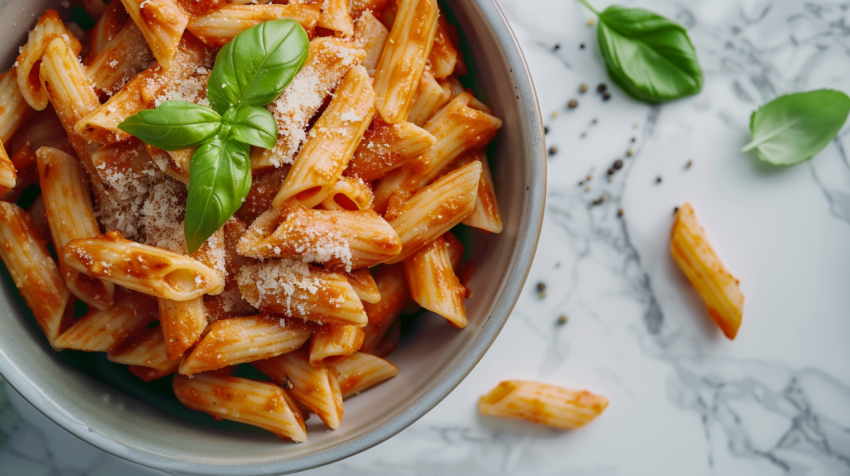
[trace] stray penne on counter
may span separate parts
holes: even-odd
[[[488,394],[481,397],[478,408],[481,413],[487,415],[525,420],[561,429],[574,429],[585,425],[601,414],[608,407],[609,399],[585,391],[576,391],[553,385],[530,381],[516,380],[509,380],[502,382]]]

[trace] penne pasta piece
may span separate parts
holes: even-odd
[[[137,25],[133,21],[128,21],[109,43],[103,49],[86,67],[86,73],[98,93],[110,96],[118,91],[140,72],[152,66],[155,59],[142,34]]]
[[[100,234],[91,201],[89,187],[79,161],[68,153],[49,147],[41,147],[36,153],[40,184],[45,203],[45,211],[50,227],[50,231],[59,261],[60,270],[70,292],[88,305],[104,311],[112,306],[115,289],[112,283],[93,278],[68,267],[64,261],[63,249],[69,241],[76,239],[95,238]]]
[[[409,286],[411,297],[422,307],[446,318],[450,324],[461,329],[466,327],[467,321],[466,313],[463,301],[466,296],[466,289],[459,281],[453,270],[446,240],[441,237],[404,260],[405,273]]]
[[[173,0],[121,0],[128,13],[146,40],[159,65],[166,70],[170,69],[171,63],[175,56],[181,39],[189,21],[188,17]]]
[[[36,164],[37,159],[35,153],[31,150],[29,146],[24,145],[9,158],[16,170],[16,180],[15,187],[2,195],[2,200],[11,203],[16,202],[23,192],[32,185],[38,184],[39,179]],[[49,239],[49,232],[44,238]]]
[[[68,142],[67,135],[54,109],[50,105],[43,111],[35,112],[27,106],[28,109],[34,113],[30,119],[23,123],[10,142],[4,142],[8,152],[14,153],[27,145],[31,151],[36,151],[43,146],[48,146],[62,150],[72,154],[75,153]],[[36,163],[34,159],[31,164],[34,170]]]
[[[139,293],[120,291],[116,297],[114,305],[106,309],[91,309],[58,337],[53,345],[58,349],[71,349],[92,352],[108,352],[124,341],[133,334],[142,330],[151,322],[157,318],[156,302],[148,296]]]
[[[476,228],[492,233],[501,233],[503,227],[499,209],[495,193],[495,189],[488,161],[484,150],[478,150],[458,159],[452,167],[459,167],[473,161],[481,162],[482,168],[482,173],[478,189],[475,207],[471,215],[461,222],[465,225]]]
[[[377,272],[374,278],[381,297],[379,302],[375,303],[364,302],[363,306],[369,321],[365,329],[364,343],[361,348],[362,352],[373,353],[379,341],[408,305],[412,302],[403,264],[383,266]]]
[[[465,246],[450,232],[446,232],[442,237],[446,243],[446,249],[451,267],[453,270],[457,270],[465,252]]]
[[[447,90],[450,94],[450,98],[453,99],[465,92],[467,92],[463,86],[460,82],[454,75],[450,77],[439,81],[442,87]]]
[[[17,176],[15,167],[8,155],[5,148],[0,141],[0,190],[4,194],[16,186],[16,180]]]
[[[293,397],[314,413],[331,429],[337,429],[341,422],[343,415],[342,395],[335,376],[335,372],[330,368],[311,366],[309,359],[309,352],[306,346],[300,349],[266,360],[252,362],[255,368],[269,377],[273,382],[282,387],[289,389]]]
[[[148,153],[144,143],[132,136],[128,141],[118,142],[103,146],[91,155],[91,161],[98,178],[112,189],[120,193],[135,189],[147,189],[162,176]]]
[[[433,75],[438,79],[443,79],[453,74],[458,57],[458,49],[454,43],[452,37],[456,35],[455,27],[449,24],[445,16],[441,13],[439,16],[434,41],[429,57],[429,61]]]
[[[325,268],[350,270],[375,265],[398,254],[401,250],[401,243],[394,229],[381,217],[371,210],[355,211],[318,210],[294,206],[285,211],[270,210],[256,220],[240,240],[236,250],[242,255],[257,258],[278,258],[297,259],[307,262],[322,263]]]
[[[354,26],[352,18],[350,14],[350,0],[322,0],[322,12],[318,22],[318,26],[324,28],[334,31],[338,36],[351,37],[354,33]]]
[[[391,363],[379,357],[361,352],[356,352],[344,360],[336,364],[335,368],[338,373],[337,380],[344,399],[348,398],[377,385],[398,374],[398,368]]]
[[[435,114],[442,107],[450,101],[450,92],[441,86],[430,72],[425,71],[418,85],[414,99],[413,104],[407,117],[408,121],[420,127],[424,126]]]
[[[243,267],[237,278],[243,297],[253,306],[261,311],[324,323],[347,325],[364,326],[368,321],[361,302],[343,274],[309,266],[302,261],[282,260],[268,260],[259,264]]]
[[[66,244],[63,254],[68,266],[90,276],[100,278],[140,292],[168,299],[182,301],[193,299],[223,287],[221,275],[194,259],[158,248],[133,242],[125,239],[117,232],[109,232],[96,238],[72,240]]]
[[[285,165],[279,168],[269,169],[253,173],[251,188],[243,204],[234,215],[246,223],[253,223],[257,218],[271,209],[273,200],[277,193],[281,187],[290,167],[289,165]]]
[[[168,359],[166,353],[166,344],[161,327],[155,327],[138,329],[124,341],[109,350],[107,357],[109,361],[116,363],[147,368],[168,374],[175,372],[179,366],[179,362]]]
[[[391,31],[377,67],[375,78],[376,107],[380,115],[385,122],[392,124],[406,119],[413,103],[416,87],[422,75],[433,44],[437,26],[438,8],[436,0],[400,0],[396,17]]]
[[[213,57],[212,51],[199,41],[190,35],[185,35],[178,45],[170,68],[164,68],[159,64],[155,64],[137,75],[106,102],[102,107],[98,101],[94,107],[79,118],[73,130],[90,142],[109,143],[129,140],[132,136],[116,127],[124,120],[142,110],[158,106],[157,99],[171,87],[177,86],[183,89],[184,83],[196,90],[205,89],[206,82],[195,79],[190,85],[189,82],[198,72],[207,73],[212,66]],[[198,100],[199,91],[195,91],[184,99],[192,102]],[[173,94],[161,99],[181,99],[178,95]]]
[[[277,315],[263,314],[256,316],[220,320],[211,325],[209,331],[181,364],[179,370],[180,374],[189,375],[218,369],[233,365],[267,359],[296,350],[304,344],[313,333],[314,326],[292,319],[287,319]]]
[[[60,274],[58,266],[48,252],[46,246],[34,226],[30,217],[25,211],[13,204],[0,201],[0,244],[0,256],[21,294],[52,346],[62,329],[64,311],[70,295]]]
[[[298,409],[289,405],[284,390],[274,384],[214,373],[196,375],[192,378],[176,374],[172,383],[173,391],[182,404],[191,409],[208,413],[214,418],[232,420],[256,426],[268,430],[284,439],[299,442],[305,442],[307,437],[304,422]]]
[[[357,66],[351,70],[339,86],[330,104],[314,125],[290,172],[287,176],[281,189],[273,202],[274,208],[282,208],[287,201],[291,200],[308,208],[312,208],[320,203],[330,194],[331,190],[352,157],[375,113],[375,98],[370,78],[362,66]]]
[[[199,296],[192,299],[181,301],[162,298],[158,298],[159,319],[162,333],[164,337],[167,360],[175,361],[181,358],[187,350],[199,342],[205,329],[208,325],[203,297]]]
[[[17,131],[35,112],[29,105],[24,98],[17,81],[17,68],[14,67],[0,75],[0,140],[4,144],[8,145]],[[12,149],[14,152],[18,149]]]
[[[127,22],[131,20],[129,15],[121,2],[111,1],[106,9],[100,17],[91,32],[91,44],[87,59],[89,63],[95,59],[120,32]]]
[[[389,35],[389,30],[375,17],[371,11],[365,10],[354,24],[354,42],[361,48],[366,51],[366,55],[361,64],[365,67],[370,77],[374,77],[376,72],[377,66]]]
[[[346,274],[347,279],[354,289],[361,301],[374,304],[380,302],[381,298],[380,291],[371,272],[368,268],[361,268]]]
[[[416,194],[401,208],[396,218],[390,221],[390,225],[395,229],[401,240],[403,249],[401,253],[385,261],[387,264],[401,262],[423,248],[470,215],[474,209],[477,197],[477,190],[482,170],[481,162],[472,162],[441,178]]]
[[[363,328],[354,326],[339,326],[328,324],[319,327],[313,335],[310,343],[309,362],[313,367],[331,366],[360,350],[365,336]]]
[[[220,47],[226,44],[241,32],[266,21],[281,19],[288,19],[298,22],[311,36],[320,18],[320,6],[316,5],[296,4],[292,2],[288,5],[273,4],[269,5],[243,5],[229,4],[201,16],[193,16],[189,21],[187,28],[192,34],[208,45],[214,47]]]
[[[697,220],[692,205],[687,202],[677,209],[671,234],[670,252],[673,258],[705,302],[710,317],[730,340],[735,338],[742,321],[744,298],[739,285],[739,280],[734,277],[723,264],[710,244],[704,230]]]
[[[40,17],[34,29],[30,31],[27,42],[21,49],[16,61],[17,80],[20,91],[26,102],[35,110],[44,110],[48,103],[48,97],[43,88],[43,80],[39,78],[40,62],[49,44],[56,39],[61,39],[74,51],[74,58],[81,53],[82,45],[66,27],[55,10],[47,10],[44,15]]]
[[[151,158],[160,170],[170,177],[184,184],[188,185],[189,179],[189,169],[191,158],[196,148],[181,149],[176,151],[164,151],[150,145],[145,145],[146,149]]]
[[[480,398],[478,409],[483,415],[520,419],[542,424],[561,429],[574,429],[585,425],[601,414],[608,405],[609,399],[584,391],[576,391],[553,385],[530,381],[509,380],[501,382],[492,392]]]
[[[139,378],[145,382],[150,382],[164,377],[173,373],[173,371],[162,371],[147,367],[131,365],[128,367],[128,371],[135,376]]]
[[[340,177],[331,190],[327,197],[320,203],[325,210],[354,211],[370,210],[372,202],[374,198],[370,185],[361,180],[349,177]]]
[[[429,184],[443,173],[453,160],[466,152],[484,147],[492,141],[502,124],[501,120],[484,112],[474,109],[469,106],[473,98],[469,93],[462,93],[442,109],[423,127],[436,138],[436,144],[425,154],[411,161],[384,177],[375,189],[374,209],[380,214],[388,210],[391,196],[397,195],[396,202],[401,205],[414,193]],[[390,210],[390,217],[395,214]]]
[[[267,107],[276,119],[279,133],[277,144],[272,151],[255,148],[252,154],[252,169],[256,170],[275,167],[293,163],[297,153],[307,138],[307,129],[311,120],[323,105],[329,94],[334,91],[346,75],[364,59],[366,52],[346,42],[333,38],[323,37],[311,40],[307,59],[301,70],[280,96]]]
[[[204,297],[204,304],[207,323],[211,324],[220,320],[241,317],[253,316],[258,313],[242,296],[237,284],[233,283],[235,285],[226,287],[225,291],[218,295]]]
[[[357,148],[352,159],[344,173],[345,176],[354,177],[366,182],[370,182],[383,177],[391,171],[428,152],[436,144],[436,139],[427,131],[409,122],[404,121],[394,124],[387,124],[377,117],[364,134],[363,140]]]

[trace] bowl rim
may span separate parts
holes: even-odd
[[[42,414],[62,428],[98,449],[130,462],[173,474],[195,475],[266,474],[286,474],[315,468],[341,460],[369,449],[396,435],[418,420],[450,394],[472,370],[493,343],[509,317],[519,297],[531,268],[541,232],[545,207],[547,166],[542,118],[532,77],[519,43],[496,0],[472,0],[500,43],[514,80],[528,137],[526,166],[528,171],[527,199],[512,258],[508,265],[508,273],[497,302],[478,335],[461,358],[421,393],[421,397],[398,413],[386,423],[330,448],[296,458],[244,465],[218,465],[157,455],[88,428],[53,400],[42,395],[35,384],[8,359],[0,359],[0,373],[8,384]]]

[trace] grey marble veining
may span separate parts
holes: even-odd
[[[597,50],[591,12],[571,0],[500,0],[531,65],[549,131],[547,141],[559,151],[550,157],[549,192],[543,236],[526,290],[505,330],[473,373],[435,410],[393,439],[342,462],[306,473],[313,475],[583,475],[850,475],[850,247],[850,195],[849,126],[813,161],[783,170],[765,166],[738,151],[749,140],[749,115],[759,105],[781,94],[827,87],[850,92],[850,3],[810,1],[629,1],[624,4],[656,10],[688,27],[707,81],[700,95],[658,107],[632,101],[609,83]],[[10,474],[78,475],[157,474],[97,451],[58,429],[8,389],[0,398],[0,469],[15,468]],[[726,341],[706,316],[703,304],[669,257],[667,240],[674,207],[690,199],[721,257],[740,280],[747,299],[743,326],[735,342]],[[584,429],[570,432],[482,417],[475,412],[477,398],[505,378],[535,379],[606,394],[612,402],[602,417]],[[594,90],[599,81],[608,83],[613,99],[604,102]],[[615,159],[624,160],[623,168],[607,179],[607,171]],[[534,288],[539,281],[547,283],[545,299]],[[576,109],[565,108],[571,98],[580,101]],[[562,313],[570,318],[565,326],[556,323]],[[580,82],[590,86],[586,94],[577,92]]]

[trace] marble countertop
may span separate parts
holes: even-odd
[[[844,149],[850,146],[850,125],[814,160],[791,168],[769,168],[738,151],[749,139],[749,115],[757,106],[781,94],[827,87],[850,92],[850,4],[819,1],[775,0],[624,1],[626,5],[652,9],[687,26],[705,74],[705,89],[697,96],[660,107],[633,102],[615,87],[606,103],[595,91],[597,83],[608,82],[586,9],[573,0],[499,0],[530,63],[548,130],[548,145],[558,149],[549,159],[547,214],[537,256],[523,295],[501,335],[469,377],[440,405],[400,435],[348,460],[305,473],[311,476],[564,475],[850,475],[850,163]],[[127,463],[87,445],[47,420],[0,382],[0,473],[11,475],[137,476],[161,473]],[[668,237],[674,206],[691,200],[716,250],[741,283],[746,300],[743,324],[735,342],[726,341],[709,320],[702,303],[669,256]],[[590,426],[571,432],[478,416],[476,399],[505,378],[535,379],[575,388],[585,388],[610,397],[610,408]],[[605,172],[618,157],[625,166],[608,181]],[[547,283],[545,298],[538,295],[537,282]],[[567,325],[556,324],[561,314],[569,316]],[[574,110],[565,106],[572,98],[580,103]],[[588,84],[588,93],[578,93],[580,83]]]

